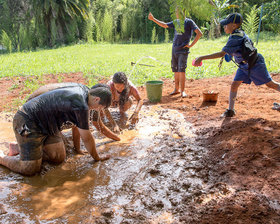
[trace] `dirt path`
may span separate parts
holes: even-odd
[[[221,119],[220,116],[228,105],[228,92],[233,75],[225,77],[197,80],[190,80],[186,81],[187,98],[182,99],[178,96],[167,96],[174,88],[173,80],[164,80],[162,103],[157,104],[164,108],[175,109],[182,113],[186,121],[192,124],[195,136],[191,138],[185,136],[177,139],[173,135],[161,136],[161,140],[167,145],[164,152],[154,151],[147,173],[152,177],[148,185],[143,184],[142,196],[137,199],[148,198],[146,203],[134,201],[150,212],[145,213],[135,207],[125,206],[121,207],[121,213],[124,223],[279,223],[280,217],[280,122],[280,112],[271,109],[273,102],[279,102],[280,93],[263,86],[259,87],[252,85],[241,85],[236,103],[237,116],[231,119]],[[0,80],[0,86],[4,94],[0,96],[0,108],[6,108],[9,103],[17,97],[24,84],[23,81],[18,87],[8,91],[8,87],[15,81],[6,80]],[[116,220],[115,207],[111,207],[98,212],[93,206],[90,211],[93,216],[97,217],[94,221],[98,223],[112,223]],[[220,92],[217,104],[202,102],[202,94],[204,90],[216,91]],[[141,194],[138,187],[131,184],[136,183],[142,176],[135,176],[135,182],[131,181],[127,188],[120,192],[120,199],[123,192],[131,191],[131,198],[135,193]],[[203,181],[198,184],[189,181],[187,176],[192,174],[199,176]],[[80,75],[73,75],[65,81],[75,80],[78,76],[81,83],[87,83]],[[162,192],[168,192],[168,196],[162,196],[162,200],[167,198],[169,202],[157,200]],[[5,215],[5,209],[0,207],[0,221]],[[145,88],[140,86],[141,95],[146,99]],[[273,79],[280,82],[280,74],[274,74]],[[145,99],[145,106],[153,106],[149,102]],[[81,211],[82,214],[88,215],[89,210]],[[195,158],[188,158],[196,151]],[[170,160],[177,159],[178,164]],[[80,219],[86,221],[90,221],[87,215],[88,219]],[[54,82],[55,78],[47,81]],[[22,98],[27,93],[21,94]],[[168,172],[168,166],[172,172]],[[9,171],[4,171],[9,175]]]

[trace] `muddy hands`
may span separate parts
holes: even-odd
[[[129,119],[129,120],[131,123],[132,124],[136,124],[139,120],[138,113],[133,113],[133,114]]]

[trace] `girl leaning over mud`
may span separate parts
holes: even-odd
[[[119,111],[121,116],[121,120],[124,120],[126,116],[126,111],[132,106],[133,102],[131,95],[132,96],[133,96],[137,102],[137,104],[134,112],[130,118],[129,117],[129,122],[130,120],[132,125],[133,124],[137,123],[139,119],[139,112],[143,104],[143,101],[137,89],[128,79],[124,72],[118,72],[113,75],[112,80],[111,80],[107,83],[110,87],[112,94],[112,106],[115,107],[119,107]],[[115,121],[112,117],[108,109],[106,110],[105,111],[106,115],[110,122],[113,127],[113,131],[119,132],[120,130],[119,126],[117,125]]]

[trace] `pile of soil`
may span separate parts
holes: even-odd
[[[280,93],[265,86],[256,87],[255,85],[241,85],[239,89],[235,107],[237,114],[234,118],[221,118],[220,116],[228,106],[228,97],[233,74],[225,77],[195,80],[186,80],[186,86],[187,98],[181,98],[180,95],[168,96],[174,89],[174,80],[164,79],[162,102],[158,103],[163,107],[178,110],[184,115],[185,119],[195,127],[197,136],[195,140],[198,145],[208,149],[201,160],[203,172],[207,174],[209,183],[212,183],[213,191],[208,189],[206,194],[201,194],[198,200],[190,201],[184,206],[178,206],[178,211],[181,223],[279,223],[280,217],[280,123],[280,111],[272,110],[273,102],[279,102]],[[7,111],[8,107],[16,102],[19,96],[22,100],[30,91],[21,92],[25,84],[24,77],[0,79],[0,86],[2,93],[0,97],[0,111]],[[60,74],[64,82],[71,82],[88,83],[81,74]],[[219,92],[218,102],[214,103],[202,101],[202,91],[214,91]],[[147,99],[145,85],[138,87],[146,105],[152,105]],[[57,77],[48,74],[45,79],[47,83],[58,82]],[[280,83],[280,74],[272,74],[274,80]],[[215,189],[220,189],[223,193],[217,194]]]

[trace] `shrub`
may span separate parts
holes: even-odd
[[[156,28],[154,27],[152,31],[151,42],[151,43],[155,43],[156,39]]]
[[[12,42],[10,38],[7,33],[3,30],[2,31],[2,43],[9,53],[13,52],[12,51]]]
[[[169,34],[168,29],[165,29],[165,38],[164,42],[167,43],[169,42]]]
[[[256,5],[254,5],[249,13],[250,14],[246,14],[246,18],[242,26],[245,32],[250,36],[254,35],[257,32],[259,23],[258,13],[258,9],[257,9]]]

